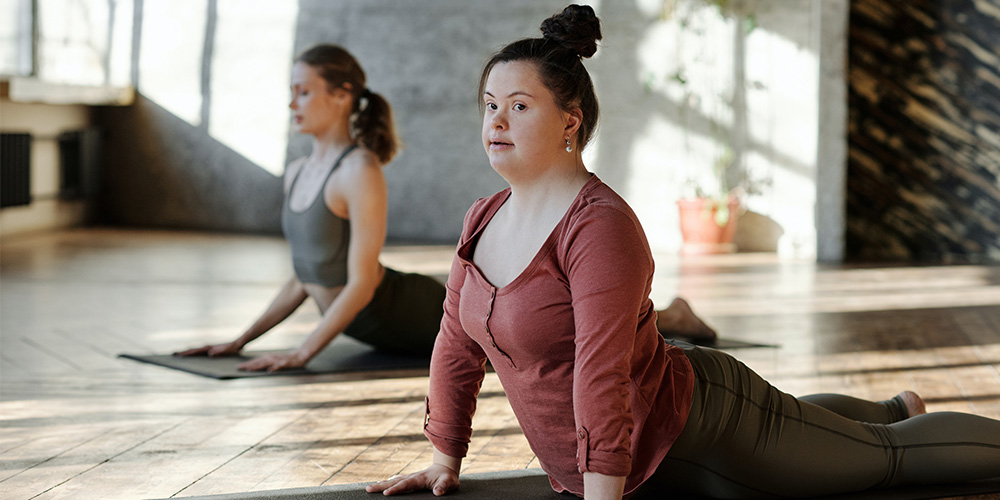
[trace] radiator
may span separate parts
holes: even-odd
[[[100,189],[101,133],[97,128],[88,128],[83,130],[63,132],[58,136],[61,168],[61,180],[59,196],[64,199],[89,198],[95,197]]]
[[[31,165],[30,158],[32,138],[30,134],[24,133],[1,133],[0,138],[0,208],[27,205],[31,203],[31,188],[30,177]]]

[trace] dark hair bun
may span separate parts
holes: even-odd
[[[597,51],[597,40],[602,39],[600,24],[595,12],[591,6],[573,4],[568,6],[561,12],[543,21],[540,28],[544,38],[554,41],[582,57],[590,57]]]

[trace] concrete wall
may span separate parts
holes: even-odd
[[[464,213],[472,201],[506,186],[490,168],[481,147],[477,87],[481,66],[490,53],[516,38],[537,36],[541,20],[565,7],[566,1],[538,0],[487,1],[303,0],[271,13],[267,3],[230,0],[137,0],[133,59],[140,96],[133,108],[102,108],[95,115],[109,136],[103,216],[107,222],[127,225],[263,232],[278,232],[281,164],[308,152],[308,139],[275,132],[285,143],[283,159],[252,147],[266,143],[266,137],[239,142],[267,124],[287,124],[287,87],[287,71],[294,54],[316,42],[340,43],[356,55],[368,73],[369,87],[392,102],[405,149],[386,170],[390,194],[389,239],[452,242],[458,237]],[[685,44],[706,42],[690,32],[677,32],[677,17],[664,16],[662,0],[594,1],[606,33],[597,56],[588,62],[603,108],[597,140],[584,154],[589,166],[634,206],[655,249],[670,251],[681,247],[675,200],[684,195],[684,183],[710,169],[718,149],[713,121],[724,128],[747,169],[767,182],[748,202],[760,233],[771,239],[754,247],[805,257],[816,256],[816,182],[820,141],[844,139],[836,130],[819,129],[821,81],[837,87],[837,72],[820,73],[822,2],[761,3],[756,27],[735,49],[734,21],[703,13],[704,25],[726,34],[707,41],[723,63],[717,67],[720,93],[744,89],[740,110],[711,108],[707,94],[694,114],[682,111],[677,90],[663,83],[666,73],[682,55]],[[180,29],[188,46],[157,47],[148,33]],[[744,61],[750,90],[734,81],[737,68],[727,58]],[[271,110],[258,116],[245,115],[253,109]],[[178,25],[156,28],[166,19]],[[834,160],[823,168],[843,168]]]

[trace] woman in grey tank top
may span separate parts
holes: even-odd
[[[402,273],[383,266],[378,260],[386,234],[387,201],[386,184],[381,167],[391,161],[398,148],[390,106],[383,97],[368,90],[364,71],[350,53],[335,45],[317,45],[297,56],[291,75],[293,125],[299,133],[313,136],[311,155],[291,162],[286,169],[282,227],[291,249],[295,272],[262,315],[234,341],[175,353],[182,356],[200,355],[217,356],[236,355],[248,344],[287,318],[310,297],[324,316],[302,345],[288,352],[255,358],[240,365],[240,369],[272,371],[302,367],[342,332],[383,350],[422,355],[430,355],[443,313],[444,286],[434,279],[420,274]],[[715,332],[699,319],[682,299],[676,299],[666,310],[658,312],[658,326],[665,334],[705,340],[715,339]]]

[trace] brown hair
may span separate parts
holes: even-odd
[[[319,74],[328,84],[330,89],[342,88],[351,92],[354,97],[352,135],[359,144],[374,153],[383,164],[388,163],[398,151],[400,142],[395,132],[390,104],[380,95],[372,92],[366,87],[366,76],[356,59],[348,52],[339,46],[328,44],[321,44],[309,48],[296,58],[294,62],[302,62],[316,69]]]
[[[509,44],[493,55],[484,66],[479,85],[480,106],[482,111],[482,96],[490,72],[496,64],[517,61],[529,61],[536,65],[542,82],[552,92],[559,107],[566,112],[578,107],[584,115],[577,136],[580,150],[588,144],[597,126],[599,106],[591,78],[581,60],[591,56],[597,51],[597,41],[602,38],[599,20],[592,7],[573,4],[541,23],[542,38],[522,39]]]

